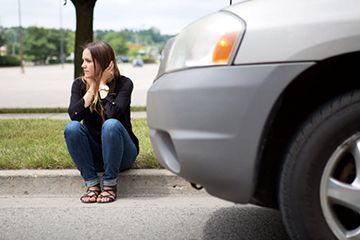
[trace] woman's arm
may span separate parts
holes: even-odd
[[[81,121],[85,116],[88,111],[88,106],[90,105],[93,98],[92,94],[88,91],[84,96],[81,89],[85,86],[84,85],[80,79],[75,79],[72,85],[70,101],[68,112],[71,119],[72,120]]]

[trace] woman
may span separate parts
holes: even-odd
[[[115,54],[111,46],[105,42],[100,41],[87,44],[84,48],[82,55],[83,62],[82,66],[84,73],[83,77],[79,78],[74,81],[72,86],[70,103],[68,111],[72,121],[68,123],[64,131],[65,139],[68,150],[71,157],[81,174],[87,187],[87,192],[79,199],[84,203],[106,203],[115,201],[117,196],[117,179],[120,172],[130,168],[138,155],[139,149],[138,138],[133,134],[130,118],[130,103],[133,84],[129,78],[121,75],[117,66],[115,58]],[[101,189],[97,172],[103,172],[103,189]]]

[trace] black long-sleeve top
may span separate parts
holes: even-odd
[[[123,75],[118,78],[116,78],[108,84],[109,88],[109,92],[106,98],[100,100],[104,110],[105,120],[112,118],[118,119],[122,123],[136,146],[138,153],[139,151],[139,142],[132,130],[130,115],[130,109],[131,95],[133,88],[133,84],[131,80]],[[86,84],[80,79],[75,79],[72,85],[70,103],[68,111],[71,120],[82,121],[96,141],[100,143],[101,141],[101,129],[103,121],[100,115],[94,111],[92,113],[89,107],[85,108],[83,96],[86,94]]]

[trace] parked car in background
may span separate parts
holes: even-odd
[[[135,67],[142,67],[143,65],[144,64],[142,59],[140,58],[135,58],[132,62],[132,66]]]
[[[148,92],[147,103],[147,116],[152,145],[161,164],[169,170],[193,183],[203,186],[212,195],[238,203],[253,203],[264,206],[279,208],[289,236],[293,239],[360,239],[360,5],[360,1],[320,0],[316,1],[304,0],[249,0],[236,4],[204,17],[193,23],[168,42],[164,50],[158,75]]]
[[[125,55],[121,55],[117,57],[118,64],[119,63],[128,63],[129,61],[129,57]]]

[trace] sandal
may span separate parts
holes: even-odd
[[[104,186],[103,190],[99,195],[97,198],[97,203],[109,203],[115,201],[117,197],[117,187],[116,185],[114,186]],[[107,200],[103,201],[103,199],[106,199],[107,197]]]
[[[101,192],[100,188],[100,184],[90,187],[87,188],[87,192],[82,196],[81,195],[80,201],[83,203],[96,203],[98,197]],[[91,188],[95,188],[93,187],[97,187],[97,189],[89,189]],[[88,198],[88,200],[83,200],[86,198]]]

